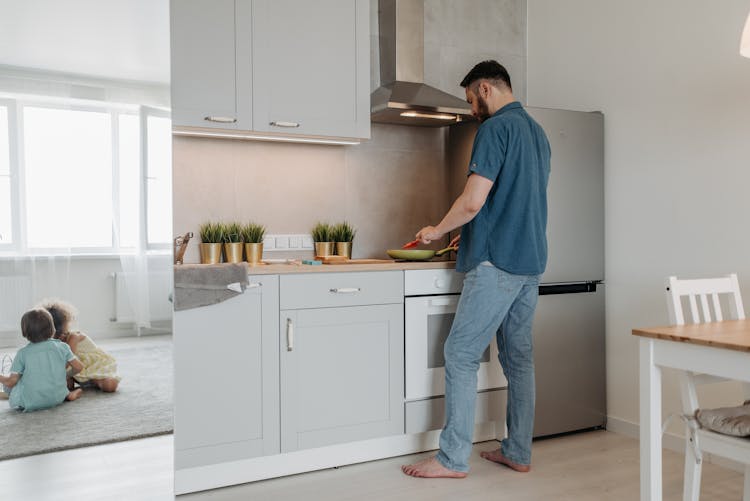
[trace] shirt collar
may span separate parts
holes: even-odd
[[[497,116],[505,112],[513,109],[522,108],[522,107],[521,103],[517,101],[513,101],[505,105],[498,110],[493,114],[493,116]]]

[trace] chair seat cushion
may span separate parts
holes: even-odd
[[[713,431],[727,435],[742,437],[750,437],[750,399],[740,406],[711,409],[697,409],[695,417],[701,427]]]

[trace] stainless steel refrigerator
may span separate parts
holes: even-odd
[[[534,323],[534,340],[536,383],[536,413],[534,436],[538,437],[604,426],[606,422],[604,262],[604,179],[603,114],[596,112],[584,112],[526,107],[527,111],[546,131],[551,147],[551,171],[548,190],[548,232],[549,256],[547,268],[542,278],[539,301]],[[476,125],[467,124],[450,128],[448,149],[452,192],[457,196],[465,182],[469,155]]]
[[[534,108],[527,108],[528,113],[544,128],[552,147],[551,170],[548,191],[548,235],[549,255],[547,269],[543,276],[538,306],[534,324],[534,344],[537,393],[534,436],[543,436],[606,425],[605,318],[604,261],[604,121],[602,113]]]

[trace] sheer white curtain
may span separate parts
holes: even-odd
[[[71,258],[68,250],[62,248],[60,254],[55,256],[25,256],[0,260],[0,346],[22,347],[27,341],[21,336],[20,321],[22,314],[32,308],[45,298],[55,297],[66,299],[71,297],[75,281],[71,271]]]

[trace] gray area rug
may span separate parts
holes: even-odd
[[[0,460],[93,445],[122,441],[170,433],[173,429],[173,368],[171,339],[136,346],[106,348],[118,361],[118,372],[122,379],[116,393],[104,393],[96,389],[85,389],[81,398],[50,409],[26,413],[11,409],[6,400],[0,401]]]

